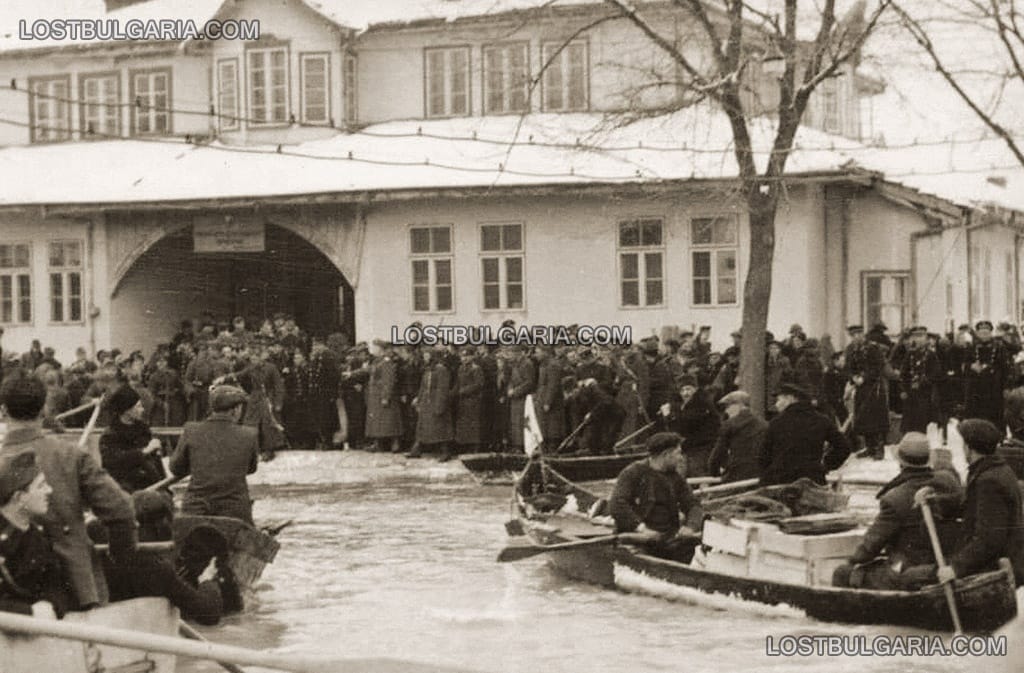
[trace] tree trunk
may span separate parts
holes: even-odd
[[[771,197],[755,193],[747,198],[749,215],[750,247],[743,298],[740,373],[740,387],[750,395],[752,412],[760,417],[764,416],[766,395],[765,384],[765,342],[772,285],[775,219],[777,206],[773,188]]]

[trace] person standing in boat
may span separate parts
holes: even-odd
[[[155,451],[161,448],[160,440],[153,437],[149,425],[145,421],[146,414],[144,405],[138,393],[128,384],[124,384],[112,393],[105,403],[112,419],[108,430],[100,437],[99,446],[102,465],[124,490],[131,493],[156,483],[165,477],[165,469]]]
[[[259,440],[257,428],[239,425],[248,396],[240,387],[223,384],[213,388],[210,393],[211,414],[205,421],[186,423],[176,448],[170,459],[170,470],[175,477],[192,476],[181,508],[184,513],[191,514],[232,517],[253,525],[252,506],[245,476],[257,471],[259,456]]]
[[[760,477],[759,458],[758,453],[769,423],[751,413],[749,396],[745,391],[737,390],[726,395],[719,400],[718,404],[724,411],[727,418],[720,427],[716,443],[708,462],[710,476],[720,476],[725,483]]]
[[[885,590],[916,590],[926,583],[916,571],[904,573],[909,568],[928,563],[935,557],[919,506],[915,507],[914,496],[918,490],[927,486],[938,492],[958,497],[963,493],[958,476],[950,469],[932,469],[929,465],[930,449],[927,437],[920,432],[908,432],[901,440],[896,451],[901,468],[901,472],[878,492],[879,513],[849,561],[835,569],[833,576],[833,586]]]
[[[828,471],[836,469],[845,462],[850,452],[849,445],[834,422],[816,410],[811,403],[811,393],[795,383],[782,383],[775,402],[778,414],[770,421],[761,446],[759,462],[762,485],[785,484],[806,477],[820,484],[826,484],[825,476]]]
[[[675,400],[662,404],[659,410],[659,420],[664,429],[676,432],[685,438],[683,448],[687,459],[688,475],[695,477],[708,475],[709,458],[719,432],[721,421],[713,402],[694,376],[685,375],[677,381],[678,394]]]
[[[108,594],[102,570],[94,561],[92,544],[87,534],[83,512],[87,507],[106,526],[110,543],[109,553],[113,561],[119,563],[133,556],[137,543],[135,517],[130,497],[89,453],[57,436],[43,436],[42,431],[42,412],[45,402],[46,392],[42,382],[30,375],[5,377],[0,394],[7,426],[0,457],[11,457],[23,453],[33,453],[37,465],[52,488],[49,513],[43,520],[44,529],[64,567],[74,593],[75,609],[87,609],[107,602]]]
[[[648,457],[634,462],[625,468],[618,476],[609,504],[610,513],[614,519],[616,533],[635,532],[649,536],[649,549],[654,555],[686,563],[692,558],[697,539],[694,531],[702,528],[703,510],[684,479],[685,461],[682,451],[682,437],[673,432],[661,432],[650,437],[646,444]],[[682,526],[683,516],[689,526]]]
[[[72,605],[70,587],[66,581],[62,564],[43,528],[37,522],[47,514],[52,489],[36,464],[35,456],[31,451],[0,458],[0,611],[12,612],[52,619],[63,615]]]
[[[962,498],[957,494],[939,494],[934,487],[926,486],[915,492],[915,502],[920,503],[934,499],[940,512],[947,514],[956,513],[964,520],[956,552],[948,559],[948,565],[937,568],[932,565],[928,574],[943,583],[981,572],[998,569],[999,558],[1008,558],[1012,564],[1017,585],[1024,583],[1024,526],[1021,490],[1015,474],[1002,457],[995,455],[996,449],[1005,436],[991,421],[974,418],[965,420],[957,427],[964,441],[964,449],[969,466],[966,493]]]

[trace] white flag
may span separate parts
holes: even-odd
[[[524,421],[523,425],[524,437],[524,450],[528,456],[533,457],[539,450],[543,442],[543,438],[535,412],[532,393],[526,396],[524,406]]]

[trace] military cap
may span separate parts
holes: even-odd
[[[240,387],[228,384],[223,384],[213,387],[210,392],[209,399],[210,408],[215,411],[227,411],[247,401],[248,397],[247,393]]]
[[[930,447],[928,439],[925,434],[918,432],[908,432],[903,436],[898,445],[896,450],[897,458],[902,464],[912,466],[923,466],[927,465],[930,457]]]
[[[28,487],[40,472],[35,461],[35,454],[29,450],[13,455],[0,458],[0,505],[6,504],[15,493]]]
[[[679,337],[681,338],[688,337],[692,337],[694,334],[693,330],[689,329],[682,329],[679,333]]]
[[[646,354],[657,353],[658,349],[658,342],[656,337],[649,337],[641,340],[640,345],[642,351]]]
[[[847,333],[851,335],[856,334],[860,334],[864,332],[864,327],[858,323],[854,325],[849,325],[847,328]]]
[[[988,320],[980,320],[975,325],[975,330],[980,330],[984,329],[993,330],[993,323]]]
[[[723,407],[727,407],[733,404],[739,404],[748,407],[750,406],[750,397],[747,392],[740,390],[735,390],[722,397],[718,402],[719,406]]]
[[[670,338],[665,341],[665,346],[671,349],[676,350],[681,346],[681,342],[675,338]]]
[[[138,403],[140,397],[136,391],[128,384],[123,384],[113,392],[106,401],[107,407],[113,418],[118,417],[132,408]]]
[[[681,436],[674,432],[661,432],[653,435],[647,441],[645,447],[649,455],[655,456],[681,445],[683,440]]]
[[[966,445],[977,453],[988,455],[994,453],[997,446],[1005,437],[994,424],[985,419],[971,418],[963,421],[959,424],[958,429]]]
[[[684,374],[676,378],[676,387],[681,388],[687,386],[697,387],[697,379],[693,376]]]
[[[918,325],[910,328],[909,333],[912,335],[928,335],[928,330],[926,326]]]
[[[802,400],[809,400],[812,396],[811,392],[797,383],[793,382],[788,382],[780,384],[779,388],[779,395],[791,395]]]
[[[712,327],[709,325],[701,325],[699,329],[700,332],[708,332],[712,331]]]
[[[796,323],[795,323],[790,326],[789,331],[790,335],[801,333],[800,334],[804,333],[802,326]]]
[[[969,324],[965,323],[960,325],[959,325],[957,329],[958,332],[970,332],[971,328]]]

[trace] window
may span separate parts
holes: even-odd
[[[625,307],[658,306],[664,304],[664,274],[663,225],[661,219],[648,218],[623,221],[619,223],[619,253],[620,295],[621,305]]]
[[[288,105],[288,82],[287,51],[285,47],[251,49],[247,52],[248,64],[249,98],[249,116],[253,124],[280,124],[287,123],[289,118]]]
[[[29,79],[30,131],[31,142],[50,142],[70,139],[71,120],[70,103],[70,76],[34,79]]]
[[[331,123],[330,115],[329,54],[325,53],[300,54],[300,68],[302,84],[302,122],[310,124],[322,124],[326,125]]]
[[[83,138],[93,137],[106,138],[120,136],[120,75],[116,73],[82,75],[79,81],[81,103],[80,110],[81,114],[80,127]]]
[[[343,98],[344,107],[345,121],[350,124],[357,122],[358,118],[357,60],[356,56],[352,55],[345,55],[343,58]]]
[[[32,322],[31,303],[31,281],[30,246],[24,242],[17,244],[0,244],[0,323],[8,324],[15,323],[28,323]]]
[[[582,111],[588,109],[588,94],[589,84],[588,79],[587,46],[586,42],[573,42],[566,45],[562,43],[545,43],[542,50],[544,67],[543,84],[543,111]]]
[[[700,217],[691,220],[692,303],[699,306],[730,305],[738,303],[738,226],[735,216]]]
[[[70,322],[80,322],[82,318],[82,243],[78,241],[54,241],[49,244],[49,270],[51,311],[50,320],[55,323]]]
[[[523,228],[521,224],[488,224],[481,226],[482,275],[483,287],[484,309],[522,309],[524,305],[524,263]]]
[[[864,323],[868,328],[880,322],[885,324],[890,333],[900,332],[909,325],[910,313],[910,297],[909,272],[871,272],[864,274],[863,288]]]
[[[169,69],[148,71],[136,71],[131,73],[133,133],[138,135],[171,133],[170,109],[171,105],[171,73]]]
[[[484,61],[484,97],[486,114],[519,112],[528,111],[529,89],[529,76],[527,44],[512,44],[485,47],[483,51]]]
[[[412,260],[412,276],[413,310],[418,312],[435,311],[453,311],[453,287],[452,264],[451,227],[447,225],[440,226],[418,226],[410,228],[410,249]]]
[[[217,62],[217,109],[219,128],[223,131],[234,130],[240,128],[239,112],[238,59],[222,59]]]
[[[839,80],[835,77],[830,77],[821,82],[821,95],[820,99],[822,108],[822,129],[831,133],[841,133],[840,116],[840,111]]]
[[[470,112],[470,54],[468,46],[458,48],[430,49],[425,51],[426,91],[426,117],[467,116]]]

